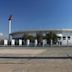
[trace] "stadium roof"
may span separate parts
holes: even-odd
[[[38,30],[32,29],[34,30],[29,29],[31,30],[27,30],[21,31],[13,32],[9,35],[17,34],[28,33],[41,32],[50,32],[48,31],[57,32],[72,32],[72,29],[42,29],[44,30],[40,29],[36,29]]]

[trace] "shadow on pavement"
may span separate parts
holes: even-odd
[[[0,57],[0,59],[72,59],[72,57],[71,56],[67,57],[11,57],[7,56],[9,57]]]

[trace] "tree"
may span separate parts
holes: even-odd
[[[37,33],[35,38],[37,39],[38,43],[38,45],[42,45],[42,41],[43,37],[42,33],[38,32],[40,33]]]
[[[23,40],[27,40],[28,36],[28,34],[24,34],[22,37]]]
[[[4,40],[0,40],[0,45],[4,45]]]
[[[34,42],[34,36],[30,35],[28,35],[27,39],[31,40],[30,41],[30,42]]]
[[[49,44],[51,45],[56,43],[57,41],[57,35],[55,33],[51,32],[49,32],[46,36],[46,38]]]
[[[24,34],[22,38],[25,42],[26,45],[26,40],[29,39],[31,43],[34,43],[34,36],[26,34]]]
[[[26,41],[28,38],[28,34],[24,34],[22,37],[22,40],[24,40],[23,43],[24,44],[26,45]]]

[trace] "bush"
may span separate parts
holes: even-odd
[[[1,40],[0,43],[0,45],[4,45],[4,40]]]

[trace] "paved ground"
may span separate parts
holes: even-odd
[[[0,72],[72,72],[72,59],[10,59],[6,58],[8,59],[0,58],[0,68]],[[46,48],[42,49],[44,48],[38,48],[40,49],[36,48],[38,49],[34,48],[35,49],[31,48],[27,49],[29,48],[25,49],[27,48],[16,48],[16,49],[11,47],[11,49],[8,47],[5,48],[1,47],[0,50],[0,57],[2,56],[6,57],[7,56],[18,56],[16,57],[21,56],[39,56],[43,57],[41,56],[46,57],[44,56],[51,57],[65,57],[72,56],[72,48],[70,47],[71,48],[66,47],[65,49],[65,47],[57,48],[58,47],[54,48]]]
[[[0,72],[72,72],[72,60],[67,59],[65,60],[61,59],[57,60],[53,59],[49,60],[51,59],[48,60],[44,60],[46,59],[42,60],[38,59],[40,60],[24,60],[20,61],[17,63],[1,63],[0,66]],[[23,63],[22,64],[22,62],[23,62]]]
[[[14,48],[16,47],[9,47],[11,48],[7,47],[6,48],[4,47],[0,47],[0,56],[24,56],[22,57],[27,56],[40,56],[44,57],[42,56],[49,57],[63,57],[64,56],[65,57],[72,56],[72,48],[70,47],[61,47],[57,48],[59,47],[53,48],[54,47],[50,48],[49,47],[47,48],[39,48],[41,47],[37,48],[29,48],[25,47],[27,48],[23,47],[25,48],[21,47],[20,48],[18,47]]]

